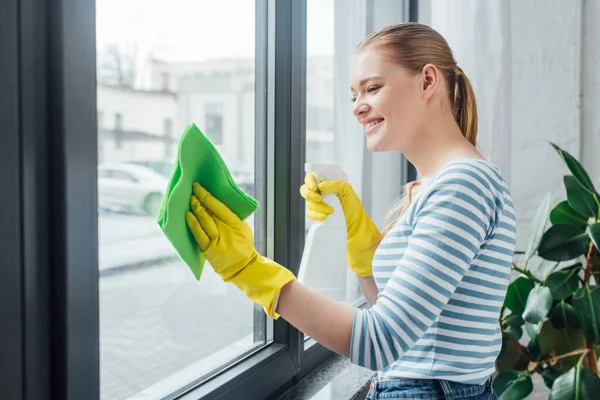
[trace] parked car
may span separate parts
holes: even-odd
[[[170,179],[174,170],[174,163],[167,161],[145,160],[136,160],[134,161],[127,161],[127,164],[140,165],[149,168],[168,179]],[[233,170],[231,173],[233,179],[241,189],[251,196],[254,196],[254,175],[250,171]]]
[[[157,216],[161,206],[168,183],[168,179],[154,171],[143,166],[126,163],[111,163],[109,164],[100,164],[98,168],[98,191],[99,207],[106,209],[123,209],[136,212],[143,212],[152,216]]]
[[[146,160],[136,160],[134,161],[127,161],[128,164],[140,165],[149,168],[168,179],[172,176],[174,168],[174,163],[168,161]]]

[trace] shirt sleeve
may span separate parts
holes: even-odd
[[[413,229],[403,255],[385,288],[379,293],[377,302],[371,309],[355,309],[350,352],[351,362],[373,370],[381,370],[401,357],[427,330],[439,316],[465,274],[486,238],[495,220],[496,205],[492,181],[483,172],[474,170],[472,166],[455,166],[444,172],[427,187],[419,198],[407,220]]]

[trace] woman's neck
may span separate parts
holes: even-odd
[[[474,146],[466,140],[457,124],[427,128],[428,134],[418,134],[421,140],[417,143],[411,149],[404,153],[407,159],[414,165],[421,180],[427,181],[449,162],[457,158],[483,158]]]

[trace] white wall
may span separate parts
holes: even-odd
[[[105,129],[114,130],[115,114],[119,113],[123,115],[122,129],[125,130],[144,132],[158,136],[164,136],[165,119],[170,117],[175,125],[176,113],[176,95],[172,93],[140,91],[124,88],[113,87],[99,84],[97,90],[97,104],[98,112],[103,114],[103,126]]]
[[[582,59],[582,124],[582,153],[584,166],[592,175],[596,188],[600,190],[600,72],[600,23],[600,1],[590,0],[583,2],[583,34],[582,49],[584,57]]]
[[[512,79],[512,180],[513,194],[519,218],[518,223],[519,247],[523,249],[531,220],[540,201],[546,192],[551,191],[555,202],[565,198],[562,177],[567,171],[559,157],[547,141],[552,141],[576,157],[581,155],[581,57],[581,1],[565,0],[531,0],[523,1],[511,0],[513,74]]]
[[[179,97],[180,111],[178,118],[178,130],[182,131],[188,125],[193,122],[206,134],[210,137],[210,132],[206,132],[206,108],[208,104],[221,104],[223,113],[222,144],[216,146],[227,164],[232,170],[240,169],[249,161],[253,163],[254,147],[247,145],[252,143],[255,132],[254,125],[254,113],[253,102],[248,101],[248,97],[253,98],[253,93],[239,93],[234,92],[224,93],[182,92]],[[243,107],[249,107],[245,111]]]
[[[548,142],[552,141],[581,160],[596,183],[600,186],[600,112],[600,78],[598,71],[600,64],[600,2],[577,0],[512,0],[508,2],[497,0],[482,2],[459,0],[420,0],[420,19],[442,32],[455,52],[455,57],[473,82],[483,118],[480,130],[481,143],[484,154],[502,166],[513,193],[518,221],[518,249],[524,249],[532,218],[540,201],[547,192],[552,192],[554,204],[566,199],[562,178],[569,172]],[[498,64],[510,59],[509,73],[498,74]],[[493,121],[497,116],[496,110],[502,110],[505,119]],[[510,89],[502,92],[501,87],[507,83]],[[498,124],[506,125],[506,129],[498,129]],[[503,108],[501,104],[508,104],[510,109]],[[510,143],[508,150],[502,144]]]

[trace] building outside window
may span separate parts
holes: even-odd
[[[223,105],[218,103],[209,103],[205,105],[205,127],[206,133],[211,141],[216,145],[223,145],[223,126],[224,120],[223,109]]]

